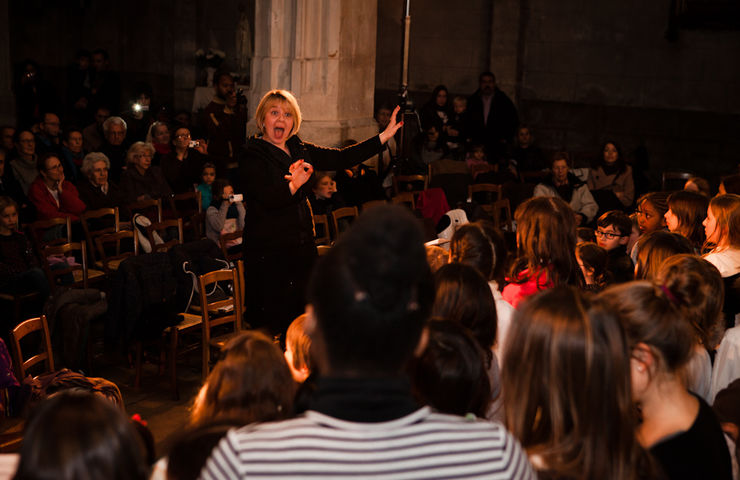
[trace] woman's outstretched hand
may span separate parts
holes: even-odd
[[[385,144],[390,138],[394,136],[398,129],[403,126],[403,121],[397,122],[396,117],[400,110],[400,106],[396,106],[391,115],[389,123],[385,130],[378,135],[382,144]]]
[[[290,164],[289,170],[289,174],[283,177],[289,182],[289,189],[293,195],[300,187],[306,183],[313,173],[313,166],[302,159]]]

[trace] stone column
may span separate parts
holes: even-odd
[[[9,2],[6,0],[0,0],[0,125],[15,125],[15,114],[14,97],[12,91],[12,79],[13,71],[9,48]]]
[[[193,102],[193,94],[196,83],[196,67],[194,54],[197,48],[196,36],[197,28],[197,6],[195,0],[180,0],[172,10],[173,20],[171,24],[172,34],[177,40],[172,43],[173,51],[173,103],[175,110],[183,109],[190,112]]]
[[[268,90],[275,88],[289,89],[297,96],[302,111],[303,119],[300,135],[302,139],[322,145],[337,145],[347,139],[362,140],[378,132],[372,116],[375,74],[377,0],[256,0],[255,53],[252,65],[252,82],[249,107],[252,116],[260,99]],[[254,122],[250,121],[250,132],[254,130]]]
[[[519,49],[521,30],[521,17],[522,3],[527,0],[497,0],[492,7],[490,56],[489,60],[490,70],[496,75],[497,85],[517,104],[518,67],[521,60],[519,56],[524,54]]]

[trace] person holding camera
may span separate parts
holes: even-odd
[[[304,311],[305,303],[304,297],[305,289],[317,252],[314,241],[314,225],[308,199],[314,170],[344,170],[380,153],[384,145],[403,124],[395,120],[399,109],[393,111],[390,122],[383,132],[360,143],[341,149],[320,147],[303,141],[297,136],[301,123],[301,112],[293,94],[285,90],[272,90],[263,97],[256,110],[255,121],[261,133],[249,139],[240,154],[239,163],[240,169],[239,176],[242,183],[246,206],[246,215],[243,242],[245,264],[247,317],[253,327],[266,327],[274,336],[283,334],[292,320]]]
[[[232,233],[236,231],[244,229],[245,213],[245,208],[242,202],[243,198],[243,194],[234,194],[234,189],[227,179],[216,179],[212,186],[213,199],[210,205],[206,211],[206,236],[220,246],[219,240],[222,234]],[[243,239],[239,239],[226,247],[231,248],[241,244]]]
[[[189,129],[181,127],[175,130],[172,140],[172,150],[166,155],[162,156],[161,163],[161,168],[164,175],[175,194],[181,193],[192,192],[200,182],[200,177],[204,164],[209,161],[207,145],[203,139],[193,140]]]

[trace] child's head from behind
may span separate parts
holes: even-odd
[[[674,255],[683,254],[689,254],[693,253],[693,248],[689,241],[683,236],[665,231],[654,231],[640,238],[638,242],[638,254],[637,261],[635,265],[635,279],[640,280],[652,280],[657,273],[662,263],[668,258]]]
[[[216,171],[215,164],[208,162],[203,165],[201,173],[201,178],[203,183],[207,185],[211,185],[215,181],[216,177]]]
[[[286,334],[286,348],[284,355],[293,377],[296,382],[301,383],[309,376],[311,372],[312,364],[310,355],[311,339],[305,329],[307,316],[306,314],[302,314],[291,323]]]
[[[291,414],[294,391],[294,384],[290,371],[278,346],[263,334],[256,331],[247,331],[232,339],[225,347],[222,360],[216,364],[197,396],[191,414],[191,424],[200,425],[219,419],[234,419],[247,423],[276,420],[285,418]]]
[[[608,254],[606,250],[595,243],[591,242],[580,242],[576,248],[576,257],[580,268],[585,280],[588,285],[605,286],[607,279],[607,264],[609,260]]]
[[[496,253],[492,243],[479,223],[469,223],[462,226],[455,231],[450,243],[450,261],[469,265],[475,268],[486,280],[491,279],[494,266],[496,262]]]
[[[630,459],[635,443],[629,372],[629,357],[626,338],[617,317],[598,302],[591,300],[573,287],[557,287],[541,292],[524,302],[515,313],[507,339],[502,370],[503,389],[505,397],[507,428],[518,438],[525,450],[539,453],[548,467],[566,477],[601,478],[627,478],[624,472],[634,460]],[[570,459],[582,459],[574,465]],[[603,421],[612,422],[608,427]]]
[[[84,479],[97,480],[111,479],[116,480],[147,479],[149,471],[144,456],[144,448],[140,438],[127,418],[112,404],[89,392],[65,391],[52,396],[39,405],[26,425],[18,469],[14,478],[19,479],[57,478],[64,480]]]
[[[597,221],[597,226],[596,235],[598,245],[608,251],[621,247],[627,246],[632,229],[632,222],[628,216],[619,210],[612,210],[601,215]]]

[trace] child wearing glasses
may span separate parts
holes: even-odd
[[[595,232],[597,242],[599,246],[607,250],[609,258],[607,264],[607,271],[611,277],[613,283],[620,283],[631,281],[634,276],[634,265],[632,260],[628,254],[626,249],[632,228],[632,222],[626,214],[618,210],[611,210],[601,215],[597,221],[597,228]]]

